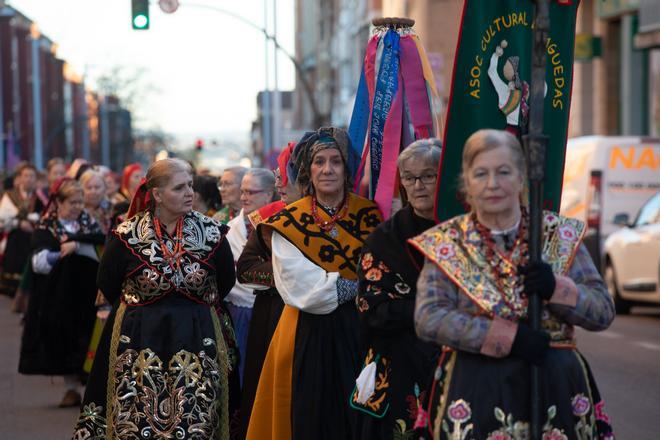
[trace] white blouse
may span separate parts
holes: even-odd
[[[301,251],[285,238],[273,230],[271,242],[272,250],[272,263],[275,285],[285,304],[305,312],[316,314],[329,314],[338,308],[337,283],[340,276],[338,272],[327,272],[304,256]]]

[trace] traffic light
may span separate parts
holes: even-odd
[[[204,145],[204,140],[202,139],[197,139],[195,143],[195,147],[196,151],[200,151],[203,149]]]
[[[149,15],[149,0],[132,0],[132,28],[135,30],[145,30],[149,29],[150,20]]]

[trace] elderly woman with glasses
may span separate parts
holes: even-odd
[[[252,213],[271,202],[275,192],[275,177],[272,171],[262,168],[254,168],[247,171],[242,180],[240,187],[240,198],[242,209],[227,225],[230,229],[227,238],[236,262],[244,249],[250,234],[254,229],[248,217]],[[247,341],[250,323],[255,297],[252,286],[237,282],[225,299],[225,303],[230,314],[233,322],[240,354],[239,372],[242,383],[246,354]]]
[[[218,187],[221,197],[222,202],[224,206],[215,214],[213,218],[225,224],[226,224],[238,214],[242,207],[240,196],[240,188],[243,177],[248,170],[246,167],[236,166],[225,169],[219,180]]]
[[[346,131],[336,128],[322,128],[315,132],[307,133],[295,148],[293,158],[298,183],[306,195],[259,225],[258,230],[265,244],[272,249],[272,264],[275,286],[286,304],[267,353],[248,430],[248,439],[275,438],[311,439],[350,439],[355,429],[355,413],[349,410],[347,402],[354,385],[355,375],[359,368],[358,321],[354,300],[357,290],[357,265],[361,248],[366,238],[381,221],[381,216],[375,204],[349,192],[351,177],[347,165],[350,143]]]
[[[529,364],[541,366],[542,439],[613,439],[609,418],[587,362],[577,349],[574,325],[593,331],[605,330],[614,318],[613,302],[581,239],[586,226],[580,221],[549,212],[543,214],[543,262],[530,263],[528,248],[529,219],[524,198],[525,162],[521,147],[515,136],[505,130],[479,130],[467,139],[463,152],[461,186],[471,209],[469,213],[451,218],[409,241],[424,254],[425,262],[418,281],[414,326],[420,338],[444,348],[434,376],[429,407],[430,434],[436,439],[474,438],[479,439],[530,439]],[[543,303],[542,330],[533,330],[528,323],[528,297],[539,294]]]
[[[397,165],[407,204],[389,219],[380,225],[366,240],[358,268],[359,286],[357,302],[360,315],[361,331],[365,345],[364,368],[349,404],[358,411],[360,422],[356,438],[369,439],[402,438],[413,435],[413,427],[427,393],[426,386],[433,362],[439,350],[432,344],[419,340],[415,333],[413,316],[416,296],[416,284],[424,257],[408,248],[407,240],[434,226],[434,196],[442,143],[437,139],[425,139],[414,142],[400,153]]]

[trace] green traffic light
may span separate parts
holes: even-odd
[[[132,26],[133,30],[145,30],[149,29],[150,22],[149,15],[149,0],[131,0]]]
[[[133,19],[133,25],[135,29],[143,29],[148,28],[149,22],[148,18],[146,15],[142,14],[137,14]]]

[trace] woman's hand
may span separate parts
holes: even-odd
[[[550,265],[544,262],[539,262],[535,263],[532,263],[526,266],[519,268],[519,272],[524,276],[524,293],[529,297],[530,295],[537,294],[543,299],[547,301],[551,298],[555,290],[556,284],[555,276]]]
[[[64,257],[74,252],[78,249],[78,243],[76,242],[65,242],[67,243],[62,243],[60,247],[61,257]]]

